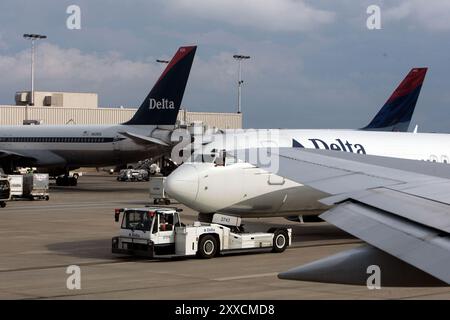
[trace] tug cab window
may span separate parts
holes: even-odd
[[[159,215],[159,231],[169,231],[173,230],[173,225],[174,223],[172,214],[166,214],[162,213],[160,214]]]
[[[125,212],[122,223],[122,228],[124,229],[128,229],[146,231],[150,231],[153,217],[146,211],[140,211],[130,210]]]

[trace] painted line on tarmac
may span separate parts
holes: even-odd
[[[31,271],[38,270],[44,270],[51,269],[66,268],[70,265],[77,265],[81,267],[86,266],[93,266],[106,265],[115,264],[113,265],[135,262],[135,260],[128,259],[114,260],[108,260],[104,259],[106,260],[101,260],[97,261],[81,263],[72,262],[67,264],[62,264],[43,266],[27,267],[11,269],[0,269],[0,273],[15,272]]]
[[[117,201],[113,201],[115,202],[93,203],[82,203],[64,204],[60,204],[41,206],[31,206],[13,207],[9,207],[3,211],[18,211],[27,210],[34,209],[32,210],[47,209],[51,209],[49,210],[56,209],[72,208],[99,207],[110,207],[114,205],[115,204],[119,204],[123,202]]]
[[[340,241],[336,242],[326,242],[329,241],[337,241],[334,239],[323,239],[325,240],[321,240],[316,243],[308,243],[308,241],[296,241],[290,246],[286,249],[307,248],[313,247],[332,246],[344,245],[353,244],[361,244],[365,242],[359,239],[349,240]]]
[[[246,275],[230,277],[225,277],[212,279],[210,280],[217,281],[222,281],[235,280],[246,279],[264,277],[272,277],[278,275],[278,272],[274,272],[270,273],[266,273],[258,274]]]

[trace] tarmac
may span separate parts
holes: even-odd
[[[357,286],[281,280],[276,277],[278,273],[308,262],[360,245],[361,241],[324,222],[303,224],[290,222],[282,218],[256,219],[243,219],[249,231],[266,231],[270,227],[279,225],[293,227],[293,245],[283,253],[261,253],[229,255],[207,260],[194,259],[166,260],[152,260],[118,256],[111,253],[111,238],[118,233],[119,226],[114,220],[114,208],[131,207],[142,207],[150,203],[147,182],[118,182],[113,175],[98,174],[80,177],[78,187],[59,187],[51,185],[49,201],[9,201],[6,208],[0,209],[0,299],[233,299],[442,299],[450,299],[450,287],[402,288],[383,287],[377,290],[370,290],[364,286]],[[81,289],[67,289],[67,268],[72,265],[79,266],[81,271]],[[182,218],[185,223],[191,223],[197,216],[197,212],[175,203],[177,207],[183,208]]]

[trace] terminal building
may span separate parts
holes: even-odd
[[[130,119],[136,111],[137,107],[98,107],[98,95],[94,93],[52,92],[34,91],[34,106],[28,105],[31,100],[31,91],[22,91],[15,94],[15,105],[0,105],[0,125],[43,124],[59,125],[68,124],[115,124],[122,123]],[[237,129],[242,128],[242,113],[192,112],[182,109],[179,113],[178,118],[182,123],[202,122],[208,126],[223,129]]]

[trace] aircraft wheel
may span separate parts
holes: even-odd
[[[273,245],[272,252],[279,253],[284,251],[287,247],[289,242],[288,235],[287,231],[284,229],[278,229],[274,232]]]
[[[77,184],[77,179],[73,177],[72,177],[68,179],[68,185],[72,186],[76,186]]]
[[[208,259],[213,258],[216,254],[218,250],[218,242],[216,238],[214,236],[210,235],[204,235],[199,242],[197,254],[199,258]]]

